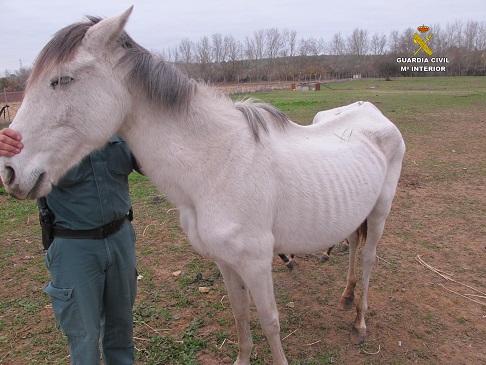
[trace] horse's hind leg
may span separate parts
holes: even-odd
[[[325,251],[323,253],[319,259],[319,261],[324,263],[328,261],[330,258],[331,251],[335,248],[336,245],[334,245],[330,247]],[[349,250],[349,244],[347,239],[342,242],[341,251],[344,252]]]
[[[238,357],[234,365],[249,365],[251,352],[253,345],[250,329],[250,305],[249,292],[248,288],[237,272],[228,265],[216,262],[222,274],[227,290],[236,324],[238,337],[238,346],[239,350]]]
[[[403,155],[397,154],[396,158],[400,160],[390,165],[385,182],[380,195],[373,209],[367,218],[367,231],[365,243],[362,250],[363,284],[363,288],[361,300],[357,306],[357,315],[353,327],[351,337],[352,342],[358,344],[364,342],[366,335],[365,315],[368,308],[367,298],[371,274],[376,258],[376,248],[384,230],[385,222],[389,214],[401,170],[401,159]]]
[[[366,331],[365,317],[368,307],[367,298],[371,274],[376,258],[376,248],[379,240],[383,232],[386,216],[376,220],[376,216],[372,213],[367,220],[367,230],[366,241],[362,250],[362,259],[363,275],[362,279],[363,285],[361,300],[357,303],[356,308],[357,315],[352,328],[351,337],[352,344],[360,344],[365,341],[367,330]]]
[[[335,247],[334,245],[330,247],[325,251],[323,253],[319,259],[319,262],[325,263],[326,262],[329,260],[332,249]]]
[[[355,287],[357,283],[357,267],[358,253],[359,241],[358,230],[350,235],[347,239],[349,246],[349,263],[347,277],[347,283],[344,291],[342,295],[339,303],[338,308],[342,310],[350,310],[353,308],[354,298],[354,293]]]

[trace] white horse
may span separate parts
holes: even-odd
[[[397,128],[370,103],[353,104],[331,121],[305,127],[295,124],[273,106],[248,100],[235,103],[206,86],[192,81],[171,65],[156,57],[132,40],[123,30],[131,12],[131,8],[119,16],[102,20],[94,18],[67,27],[59,31],[40,53],[28,83],[24,100],[11,126],[23,136],[24,148],[20,154],[0,160],[0,175],[9,194],[18,199],[34,199],[47,194],[66,171],[95,149],[101,148],[112,135],[119,134],[127,141],[151,180],[179,208],[181,225],[195,250],[216,262],[224,278],[237,326],[239,353],[235,364],[248,365],[253,344],[250,332],[250,292],[256,306],[263,331],[268,339],[274,363],[278,365],[288,364],[281,345],[279,318],[274,296],[271,270],[273,255],[277,252],[311,253],[331,246],[347,238],[350,243],[350,261],[347,286],[341,299],[342,306],[349,306],[353,301],[358,239],[367,237],[363,250],[363,290],[352,332],[353,342],[363,342],[366,332],[364,314],[367,308],[368,285],[378,243],[395,193],[405,149],[402,137]]]

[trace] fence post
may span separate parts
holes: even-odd
[[[6,108],[7,110],[9,125],[11,123],[10,116],[10,114],[8,106],[8,101],[5,86],[4,88],[4,93],[5,105],[8,107]]]

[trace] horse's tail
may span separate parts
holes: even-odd
[[[358,231],[358,242],[359,246],[366,244],[368,226],[367,221],[367,219],[359,226]]]

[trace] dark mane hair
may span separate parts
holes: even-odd
[[[181,109],[185,109],[191,100],[196,88],[196,82],[188,77],[175,66],[156,56],[133,41],[127,34],[123,44],[126,50],[119,62],[119,66],[126,68],[128,71],[127,80],[130,87],[135,87],[144,92],[151,101],[161,102],[170,107],[177,107]]]
[[[128,69],[127,80],[129,87],[136,87],[147,95],[150,100],[163,103],[168,106],[177,106],[182,107],[187,106],[194,92],[196,83],[171,64],[153,54],[135,42],[127,33],[123,32],[117,42],[125,49],[125,53],[119,61],[119,66]],[[89,28],[103,19],[99,17],[86,16],[86,21],[76,23],[59,30],[40,52],[36,60],[27,84],[27,89],[38,80],[55,69],[72,60]]]
[[[277,125],[283,130],[289,123],[289,119],[286,114],[277,108],[271,105],[252,98],[241,100],[234,103],[235,108],[243,113],[252,131],[254,137],[257,142],[260,142],[260,129],[263,129],[264,132],[269,133],[269,130],[267,124],[267,120],[262,112],[268,112],[277,123]]]

